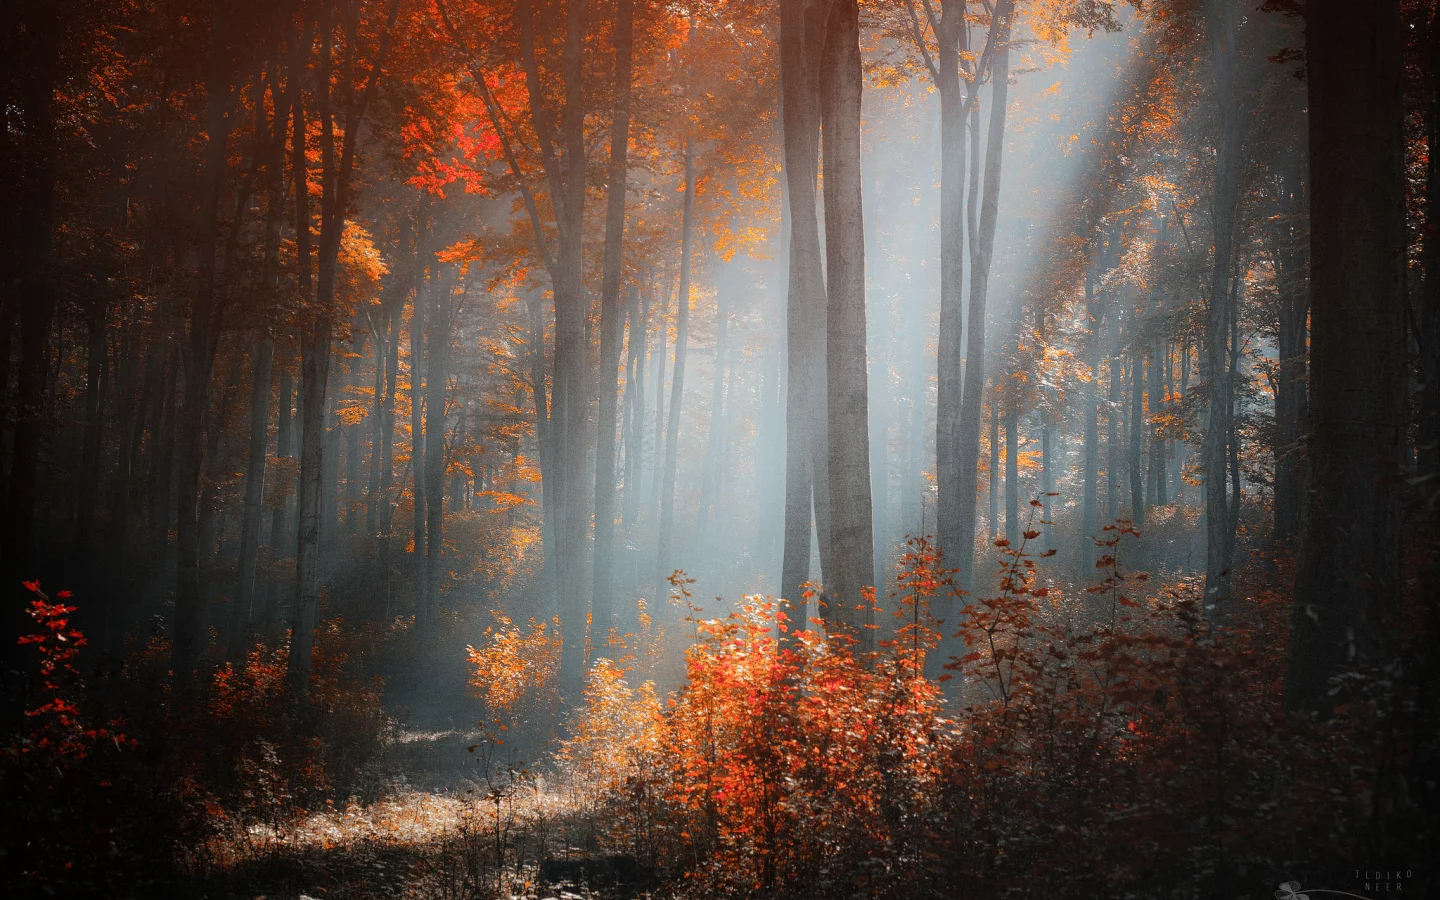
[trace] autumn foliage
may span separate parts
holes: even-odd
[[[676,877],[687,897],[1000,896],[1022,882],[1044,897],[1229,895],[1324,853],[1349,860],[1377,850],[1382,808],[1389,822],[1418,819],[1387,779],[1397,748],[1364,737],[1396,702],[1380,688],[1328,725],[1286,718],[1281,703],[1289,602],[1280,592],[1249,584],[1242,622],[1219,629],[1206,621],[1193,580],[1157,586],[1123,566],[1124,548],[1140,536],[1127,522],[1105,530],[1096,585],[1067,595],[1045,579],[1026,547],[998,542],[998,589],[967,604],[958,629],[967,651],[949,665],[953,680],[926,678],[924,660],[941,636],[928,603],[952,588],[942,559],[926,540],[911,540],[896,586],[894,631],[874,655],[858,657],[849,639],[793,629],[783,610],[757,596],[728,618],[697,622],[686,686],[659,710],[647,686],[633,693],[611,663],[596,667],[580,722],[581,747],[608,746],[613,788],[603,813],[610,845]],[[578,772],[596,769],[589,753],[578,756]]]

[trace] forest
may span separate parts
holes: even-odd
[[[499,900],[585,898],[1398,898],[1440,895],[1440,185],[1440,3],[1412,0],[9,0],[0,14],[0,559],[0,892],[9,897]]]

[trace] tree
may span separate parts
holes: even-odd
[[[1292,642],[1286,680],[1286,702],[1291,709],[1328,713],[1337,704],[1329,679],[1355,667],[1380,666],[1386,661],[1384,619],[1399,595],[1400,492],[1405,427],[1404,137],[1399,2],[1387,0],[1357,6],[1333,0],[1313,0],[1306,6],[1310,155],[1311,282],[1311,367],[1308,435],[1309,483],[1304,506],[1296,574]]]

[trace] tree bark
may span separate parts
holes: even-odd
[[[451,343],[451,321],[456,289],[454,274],[447,265],[437,279],[426,344],[425,419],[426,543],[423,600],[417,622],[420,637],[426,646],[433,644],[437,629],[439,589],[442,576],[444,487],[446,468],[445,448],[447,383]]]
[[[786,339],[787,345],[785,503],[782,570],[779,593],[790,605],[792,618],[802,624],[806,616],[802,585],[810,579],[812,526],[819,534],[823,574],[830,541],[828,456],[822,437],[828,433],[825,403],[826,294],[816,207],[819,158],[819,57],[832,0],[819,0],[808,5],[802,0],[781,0],[781,72],[783,147],[789,229]]]
[[[615,106],[612,127],[607,192],[606,232],[601,307],[598,431],[596,451],[594,563],[592,610],[592,628],[597,631],[596,647],[605,647],[613,616],[612,576],[614,547],[616,474],[615,465],[616,401],[623,310],[620,303],[627,182],[630,103],[632,75],[633,0],[618,0],[614,36],[615,58]]]
[[[664,475],[661,489],[657,563],[657,588],[661,589],[671,572],[674,519],[674,504],[678,463],[679,422],[682,414],[691,286],[691,265],[693,237],[695,171],[693,148],[687,138],[684,150],[685,182],[679,293],[677,299],[677,321],[674,369],[671,384],[670,407],[665,442],[665,458]]]
[[[1219,132],[1212,197],[1213,247],[1205,336],[1205,367],[1209,404],[1204,450],[1207,552],[1205,603],[1207,612],[1216,613],[1229,601],[1234,535],[1227,483],[1230,418],[1233,386],[1226,354],[1237,355],[1240,347],[1230,345],[1231,320],[1236,315],[1234,286],[1235,272],[1236,219],[1238,212],[1242,125],[1236,81],[1237,55],[1237,12],[1233,4],[1218,0],[1210,0],[1206,17],[1219,115]]]
[[[1330,679],[1343,671],[1386,662],[1384,620],[1399,596],[1400,532],[1399,496],[1405,433],[1405,204],[1401,29],[1398,0],[1381,0],[1359,5],[1332,0],[1312,0],[1307,6],[1307,62],[1310,117],[1311,301],[1311,366],[1308,454],[1310,468],[1297,561],[1293,629],[1286,684],[1287,707],[1326,714],[1349,694],[1331,695]]]
[[[960,473],[958,483],[958,525],[955,535],[956,546],[946,548],[949,564],[960,569],[957,580],[963,590],[970,590],[974,584],[976,480],[979,456],[979,435],[986,377],[985,346],[985,328],[989,270],[993,254],[1008,102],[1010,18],[1014,0],[999,0],[993,15],[994,51],[990,121],[987,133],[984,184],[977,237],[972,250],[968,320],[970,327],[967,346],[964,391],[959,433]]]
[[[210,401],[210,389],[221,311],[216,301],[216,248],[219,224],[219,202],[228,166],[226,146],[234,118],[229,113],[233,77],[224,12],[229,8],[224,2],[212,3],[210,55],[206,79],[206,145],[205,177],[199,222],[197,282],[184,353],[186,380],[177,427],[177,486],[175,626],[171,662],[178,692],[183,696],[190,688],[202,641],[199,522],[199,492],[204,453],[205,417]]]
[[[827,306],[826,331],[827,426],[833,571],[826,572],[827,589],[834,622],[858,641],[858,649],[865,652],[874,648],[874,604],[862,596],[874,579],[873,499],[871,495],[865,283],[865,245],[863,221],[860,118],[863,85],[859,39],[859,12],[856,0],[833,0],[822,64],[821,87],[823,128]]]
[[[250,404],[250,433],[244,491],[244,506],[237,577],[237,595],[232,604],[227,655],[233,659],[245,651],[252,619],[255,590],[255,569],[258,556],[268,440],[270,386],[273,372],[274,342],[267,338],[257,342],[253,351],[254,363]]]

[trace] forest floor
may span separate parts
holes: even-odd
[[[549,744],[519,735],[507,744],[463,716],[474,711],[474,702],[436,703],[456,692],[457,684],[430,691],[423,708],[393,708],[399,723],[374,774],[372,796],[276,824],[228,828],[207,845],[194,847],[187,866],[196,876],[189,896],[227,900],[318,900],[322,898],[452,900],[493,897],[508,900],[625,900],[653,896],[654,881],[628,858],[599,852],[592,815],[586,814],[584,800],[555,784]]]

